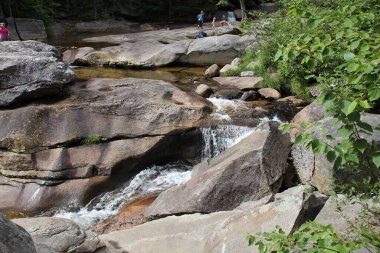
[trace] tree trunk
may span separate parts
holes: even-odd
[[[246,16],[246,11],[245,0],[240,0],[240,4],[242,13],[242,21],[245,20]]]

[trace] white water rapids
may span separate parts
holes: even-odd
[[[76,212],[61,211],[55,214],[56,217],[61,217],[71,219],[86,229],[118,213],[125,204],[153,193],[158,193],[174,186],[183,184],[190,180],[192,167],[182,162],[177,162],[159,166],[154,165],[143,170],[121,187],[113,191],[104,194],[94,199],[85,207]],[[218,126],[204,127],[200,128],[202,135],[202,143],[201,160],[208,159],[214,157],[230,147],[235,145],[254,131],[254,127],[231,125],[216,125]],[[237,100],[230,100],[218,98],[209,98],[208,100],[216,106],[217,110],[214,116],[222,121],[232,120],[224,110],[238,110],[246,107],[243,101]],[[267,117],[261,118],[260,121],[275,121],[282,123],[276,116],[271,119]]]
[[[177,162],[159,166],[154,165],[143,170],[139,173],[122,187],[113,191],[106,193],[99,197],[93,200],[85,207],[76,212],[61,211],[55,214],[56,217],[67,218],[73,220],[84,228],[87,229],[113,215],[117,214],[126,203],[153,193],[158,193],[174,186],[183,184],[190,180],[192,167],[181,162]],[[201,128],[203,144],[202,155],[202,160],[214,157],[228,148],[236,144],[245,137],[254,131],[252,127],[228,125],[221,125],[213,127],[205,127]]]

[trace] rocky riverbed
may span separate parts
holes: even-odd
[[[273,230],[279,224],[288,234],[307,220],[330,221],[344,230],[344,221],[327,217],[335,214],[335,200],[328,196],[330,186],[328,161],[293,143],[295,135],[303,130],[300,126],[303,121],[311,123],[319,121],[334,134],[336,129],[329,118],[324,118],[322,107],[315,102],[303,108],[305,102],[293,97],[280,98],[282,94],[272,89],[260,89],[261,78],[256,76],[230,77],[218,77],[221,65],[235,66],[241,53],[256,46],[256,36],[240,36],[232,26],[207,30],[209,37],[196,39],[197,32],[193,27],[174,30],[165,30],[93,37],[85,39],[88,43],[112,42],[115,46],[98,49],[88,47],[71,49],[63,53],[63,58],[55,47],[36,41],[6,42],[0,44],[0,212],[13,222],[0,215],[0,252],[50,252],[95,252],[99,253],[128,252],[134,253],[173,252],[258,252],[245,241],[246,234]],[[289,134],[284,134],[277,128],[281,122],[292,120],[297,127]],[[362,118],[373,126],[380,124],[380,116],[368,114]],[[145,70],[113,69],[104,67],[137,67]],[[376,132],[371,138],[377,143],[380,139],[380,133]],[[351,214],[355,216],[361,210],[356,205]]]

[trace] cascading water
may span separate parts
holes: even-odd
[[[190,180],[192,167],[182,162],[177,162],[159,166],[152,166],[140,172],[132,179],[123,186],[113,191],[104,194],[94,199],[85,207],[76,212],[61,211],[55,214],[56,217],[67,218],[73,220],[84,228],[87,229],[113,215],[117,214],[125,204],[132,201],[154,193],[158,193],[174,186],[183,184]],[[219,125],[221,126],[205,127],[201,128],[203,141],[202,156],[202,160],[214,157],[228,148],[234,145],[249,134],[254,131],[254,128],[241,126],[227,125]]]
[[[206,127],[201,127],[203,145],[202,152],[202,160],[207,159],[214,157],[222,152],[228,148],[236,144],[253,132],[255,128],[251,127],[244,126],[228,125],[216,125],[218,126]]]
[[[176,162],[160,166],[152,166],[142,171],[121,187],[113,191],[104,194],[94,199],[85,207],[76,212],[71,212],[61,211],[55,214],[55,216],[71,219],[80,224],[83,228],[87,229],[96,224],[119,212],[127,203],[151,194],[158,193],[174,186],[183,184],[190,180],[192,167],[182,162]],[[216,156],[225,150],[239,142],[250,134],[255,131],[254,127],[231,125],[218,125],[209,127],[201,127],[202,139],[203,145],[201,155],[201,160],[209,159]],[[247,108],[243,101],[239,100],[229,100],[215,97],[207,99],[214,104],[217,109],[213,116],[222,121],[226,120],[231,121],[228,111],[235,111]],[[275,121],[282,123],[276,116],[272,119],[265,117],[259,121]]]
[[[230,100],[222,98],[211,97],[206,100],[208,100],[217,108],[216,112],[211,115],[213,117],[218,120],[225,121],[232,121],[231,117],[228,115],[228,111],[236,111],[242,109],[247,109],[246,104],[245,106],[244,101],[238,100]]]
[[[177,162],[164,165],[165,166],[155,166],[155,165],[144,170],[139,173],[122,187],[110,192],[108,192],[99,197],[94,199],[85,207],[76,212],[72,212],[60,211],[54,215],[57,217],[67,218],[73,220],[84,228],[87,229],[93,225],[115,214],[127,203],[134,200],[154,193],[158,193],[174,186],[183,184],[190,179],[192,167],[181,162]]]

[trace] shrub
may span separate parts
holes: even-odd
[[[92,135],[85,137],[82,141],[83,144],[88,145],[92,144],[99,143],[102,141],[102,137],[98,135]]]

